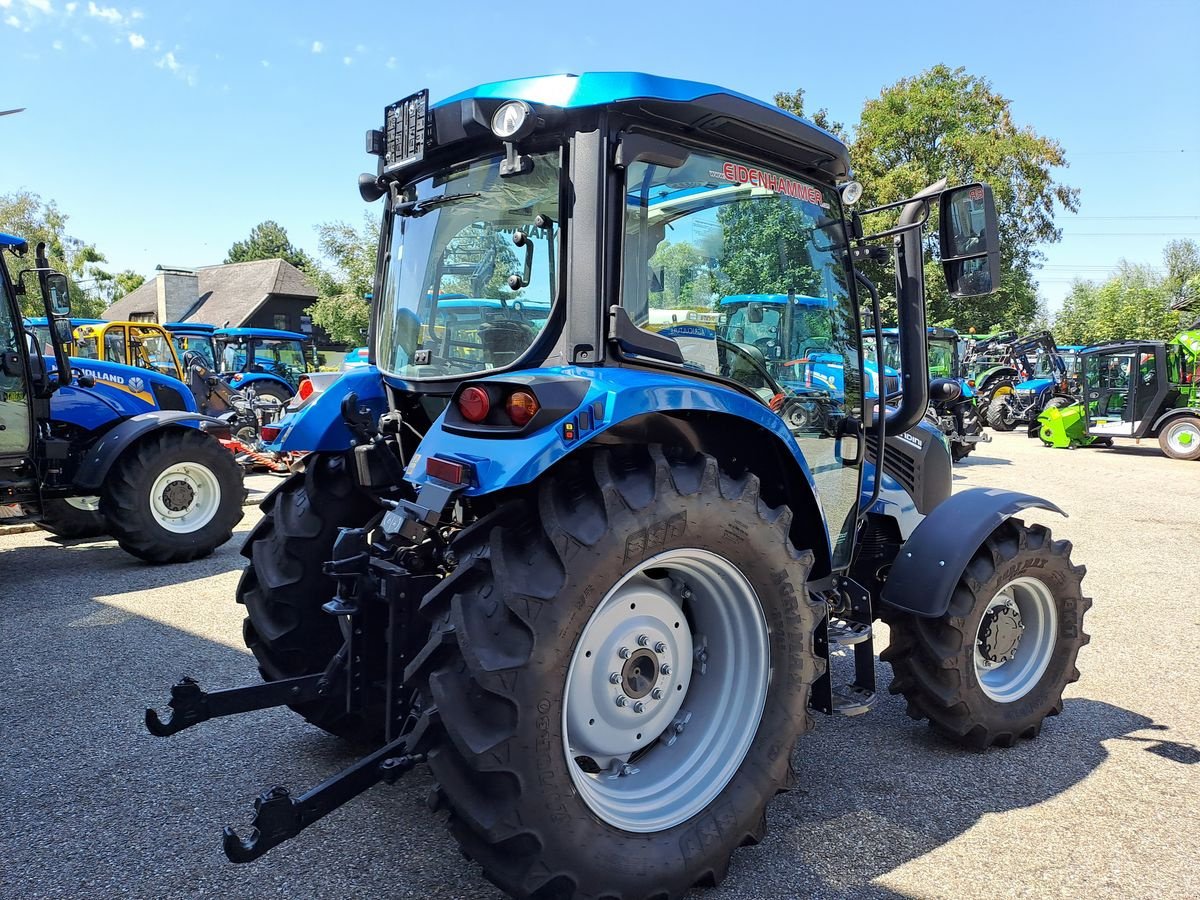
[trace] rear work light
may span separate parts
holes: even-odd
[[[275,424],[270,425],[261,425],[259,431],[260,440],[267,443],[275,441],[278,437],[282,430],[282,426]]]
[[[472,468],[469,464],[455,461],[431,455],[426,462],[426,474],[430,477],[450,484],[459,485],[471,483]]]
[[[534,395],[527,391],[517,391],[509,396],[506,405],[506,410],[510,419],[514,425],[521,426],[528,424],[540,409],[540,405]]]
[[[484,421],[490,412],[491,400],[486,390],[477,386],[471,386],[464,389],[459,396],[457,403],[460,412],[465,419],[471,423],[478,424]]]

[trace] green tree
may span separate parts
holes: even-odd
[[[1032,276],[1042,256],[1037,246],[1058,241],[1062,235],[1053,218],[1059,209],[1074,211],[1078,208],[1078,190],[1056,180],[1053,171],[1068,164],[1061,144],[1014,120],[1010,102],[985,79],[939,64],[911,78],[902,79],[865,103],[858,123],[853,129],[850,150],[856,178],[865,186],[860,208],[902,200],[944,176],[953,184],[981,180],[993,187],[999,219],[1003,274],[999,290],[991,296],[951,301],[937,264],[927,267],[925,280],[929,320],[951,322],[962,331],[974,327],[981,333],[997,321],[1016,328],[1034,321],[1039,308]],[[776,94],[776,102],[787,110],[803,115],[803,90]],[[895,276],[891,265],[867,267],[883,293],[889,292]],[[927,257],[936,263],[936,210],[927,232]],[[846,139],[847,132],[820,110],[813,120]],[[870,218],[868,230],[880,230],[895,222],[895,212]]]
[[[1166,270],[1165,286],[1171,298],[1171,303],[1175,308],[1200,311],[1200,246],[1195,241],[1180,239],[1171,241],[1164,248],[1164,262]]]
[[[330,222],[317,226],[319,248],[331,264],[331,268],[312,266],[310,270],[317,284],[320,297],[307,311],[315,324],[323,329],[335,342],[356,345],[363,343],[370,316],[370,305],[366,298],[373,290],[376,255],[379,236],[379,223],[367,213],[362,229],[357,230],[347,222]]]
[[[1166,281],[1150,268],[1121,261],[1116,274],[1102,283],[1079,281],[1074,283],[1055,321],[1055,337],[1063,343],[1095,344],[1126,339],[1166,340],[1178,331],[1178,315],[1171,310],[1171,294]]]
[[[770,293],[811,295],[821,293],[820,277],[808,262],[810,246],[814,238],[812,224],[800,206],[780,195],[721,206],[718,211],[718,220],[723,228],[725,249],[721,258],[721,271],[728,281],[728,293]]]
[[[125,270],[116,274],[113,278],[113,296],[111,302],[114,302],[144,284],[146,280],[143,276],[131,270]]]
[[[110,293],[107,287],[114,277],[100,266],[107,260],[96,247],[67,233],[68,216],[60,210],[54,200],[44,201],[38,194],[28,191],[19,191],[0,196],[0,231],[20,236],[29,242],[30,251],[24,258],[10,258],[9,265],[15,280],[19,273],[35,266],[33,250],[40,241],[45,243],[50,264],[68,276],[71,281],[72,308],[75,315],[82,317],[95,317],[108,305]],[[36,286],[22,298],[23,313],[33,316],[45,315]],[[37,284],[27,279],[26,284]]]
[[[783,91],[777,92],[774,96],[774,103],[779,107],[798,116],[805,117],[804,106],[805,89],[798,88],[794,92]],[[827,109],[823,107],[816,111],[810,118],[813,123],[837,136],[845,142],[849,143],[849,135],[843,123],[832,120]]]
[[[266,220],[253,227],[247,239],[233,242],[225,259],[226,264],[279,258],[288,262],[308,274],[314,274],[316,267],[313,261],[306,252],[292,244],[284,227],[271,220]]]

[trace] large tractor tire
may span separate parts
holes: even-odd
[[[1160,431],[1158,438],[1161,450],[1170,458],[1184,460],[1200,460],[1200,420],[1192,416],[1184,416],[1171,421]]]
[[[797,737],[812,727],[807,705],[812,683],[824,666],[813,650],[820,609],[805,590],[813,555],[795,550],[789,540],[791,510],[764,505],[755,475],[729,476],[707,455],[670,461],[656,448],[581,452],[459,536],[455,544],[460,566],[424,601],[423,610],[434,617],[434,635],[413,669],[423,696],[436,705],[448,737],[429,759],[451,832],[494,884],[519,897],[679,898],[694,885],[721,882],[733,851],[764,836],[766,803],[793,782],[789,759]]]
[[[885,618],[891,629],[891,643],[879,657],[894,669],[890,692],[906,697],[910,717],[928,720],[936,730],[962,744],[979,749],[995,745],[1009,747],[1019,739],[1036,737],[1045,718],[1061,712],[1064,687],[1078,679],[1077,655],[1090,638],[1083,630],[1083,618],[1092,601],[1080,592],[1085,569],[1070,562],[1071,543],[1053,540],[1049,529],[1010,518],[994,531],[971,559],[953,592],[947,614],[935,620],[891,611]]]
[[[237,588],[236,599],[247,607],[242,636],[258,662],[264,681],[321,673],[345,642],[337,619],[320,608],[335,596],[336,580],[323,573],[323,564],[330,559],[340,527],[363,527],[379,509],[353,482],[345,457],[313,454],[305,459],[304,469],[280,484],[263,503],[264,515],[246,540],[241,553],[250,559]],[[383,729],[383,715],[346,715],[344,695],[292,707],[314,725],[356,743],[374,743]]]
[[[123,453],[105,479],[99,504],[108,531],[125,551],[149,563],[172,563],[190,561],[207,556],[231,538],[233,529],[243,516],[243,474],[233,457],[218,441],[194,428],[163,429],[143,438]]]
[[[983,431],[983,424],[976,406],[974,402],[966,402],[961,405],[956,416],[958,420],[958,429],[960,434],[966,436],[980,435]],[[952,461],[957,462],[966,458],[975,448],[977,442],[955,441],[951,444]]]
[[[107,532],[107,525],[99,509],[99,498],[94,496],[46,500],[42,505],[42,515],[37,524],[41,529],[61,537],[78,539],[104,536]]]
[[[989,403],[987,420],[990,427],[997,431],[1006,432],[1012,431],[1015,426],[1015,420],[1012,413],[1011,405],[1008,391],[1000,391],[992,397]]]

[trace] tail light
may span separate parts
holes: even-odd
[[[278,437],[282,430],[281,426],[273,424],[271,425],[262,425],[259,429],[259,434],[260,438],[263,442],[268,443],[275,441]]]
[[[430,477],[455,485],[468,484],[472,481],[473,468],[470,464],[456,461],[432,455],[426,462],[426,474]]]
[[[300,401],[306,401],[314,392],[314,387],[310,378],[304,375],[300,381],[297,393]]]
[[[514,425],[521,426],[528,424],[540,409],[540,405],[534,395],[527,391],[517,391],[509,396],[506,405],[506,410],[510,419]]]
[[[482,423],[490,413],[491,403],[489,395],[483,388],[476,386],[470,386],[463,390],[458,399],[457,403],[459,411],[466,420],[474,424]]]

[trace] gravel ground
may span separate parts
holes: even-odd
[[[726,883],[703,898],[1056,896],[1195,897],[1200,887],[1198,792],[1200,788],[1200,618],[1193,591],[1200,503],[1200,464],[1166,460],[1155,447],[1052,452],[1018,434],[999,434],[955,471],[955,487],[996,486],[1038,492],[1071,512],[1069,521],[1047,513],[1032,515],[1075,543],[1075,559],[1090,568],[1084,587],[1097,600],[1087,622],[1094,639],[1081,656],[1082,680],[1069,688],[1064,714],[1049,721],[1040,739],[1011,749],[972,753],[951,747],[905,716],[902,701],[885,695],[868,717],[821,719],[795,752],[800,788],[772,803],[768,839],[736,854]],[[240,640],[241,610],[231,600],[241,566],[237,538],[208,560],[163,569],[141,565],[108,542],[53,542],[36,533],[0,536],[0,565],[8,598],[0,654],[9,661],[0,708],[5,767],[0,785],[0,895],[7,897],[494,897],[493,891],[424,807],[429,777],[420,769],[396,786],[376,788],[253,865],[231,866],[220,851],[219,825],[247,821],[255,792],[276,782],[303,789],[353,760],[338,744],[288,712],[270,711],[210,723],[163,741],[145,733],[141,708],[165,701],[171,681],[190,673],[212,688],[254,681],[257,673]],[[239,532],[248,532],[259,512],[249,507]]]

